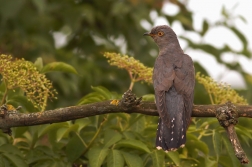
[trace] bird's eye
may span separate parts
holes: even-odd
[[[158,34],[158,36],[163,36],[164,33],[161,31],[159,31]]]

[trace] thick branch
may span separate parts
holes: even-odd
[[[124,112],[125,113],[139,113],[147,115],[159,116],[156,109],[155,103],[151,102],[143,102],[138,106],[130,108],[123,107],[120,105],[116,106],[109,103],[112,101],[105,101],[101,102],[79,106],[74,106],[45,111],[41,112],[33,113],[13,113],[7,112],[6,116],[3,119],[3,111],[1,111],[0,116],[2,115],[2,118],[0,118],[0,128],[4,130],[4,129],[8,129],[12,127],[27,126],[38,125],[42,124],[62,122],[87,117],[104,114]],[[215,117],[215,113],[216,109],[224,105],[195,105],[193,109],[192,117]],[[236,106],[238,110],[239,117],[252,117],[252,106]]]
[[[226,105],[226,106],[221,107],[216,110],[216,116],[220,124],[220,125],[224,127],[228,134],[228,136],[234,150],[236,156],[242,165],[243,164],[248,164],[249,162],[249,161],[243,149],[242,148],[236,133],[235,130],[235,126],[238,122],[238,112],[237,107],[230,102],[229,101]]]

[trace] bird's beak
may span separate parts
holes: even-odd
[[[151,36],[151,33],[149,32],[147,32],[142,35],[146,36]]]

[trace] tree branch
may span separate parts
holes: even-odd
[[[122,112],[127,113],[139,113],[147,115],[159,116],[158,115],[155,103],[151,102],[141,102],[141,104],[132,108],[128,107],[124,107],[120,105],[113,105],[109,103],[112,101],[105,101],[103,102],[99,102],[85,105],[77,106],[73,106],[40,112],[32,113],[27,113],[9,112],[7,111],[5,115],[3,110],[0,111],[0,123],[0,129],[7,129],[13,127],[28,126],[52,123],[62,122],[87,117],[104,114],[113,113],[118,113]],[[215,113],[218,108],[225,105],[194,105],[193,110],[192,117],[215,117]],[[252,118],[252,106],[240,105],[236,105],[239,117],[248,117]]]

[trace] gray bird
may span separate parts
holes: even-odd
[[[193,105],[194,94],[195,76],[194,67],[192,59],[184,53],[180,46],[176,35],[172,29],[169,26],[163,25],[155,27],[149,32],[144,34],[152,37],[157,45],[159,49],[159,54],[155,62],[153,73],[153,80],[155,95],[156,104],[159,115],[159,120],[156,139],[156,145],[157,149],[162,149],[166,151],[174,151],[181,147],[184,147],[186,140],[186,131],[189,125],[191,120],[191,116]]]

